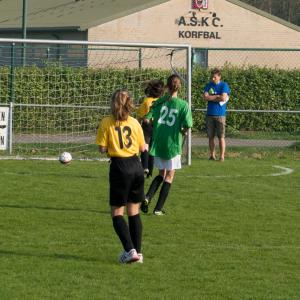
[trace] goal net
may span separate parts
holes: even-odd
[[[16,40],[0,39],[0,115],[2,119],[0,126],[1,143],[0,156],[31,158],[56,158],[62,151],[69,151],[75,159],[94,159],[99,157],[97,146],[95,142],[97,127],[102,117],[110,113],[109,99],[113,91],[119,88],[126,88],[132,95],[137,108],[144,97],[144,90],[148,81],[154,79],[161,79],[165,81],[168,76],[175,73],[181,76],[183,84],[180,96],[191,104],[190,51],[189,46],[179,45],[169,45],[113,43],[40,40]],[[190,134],[185,145],[184,158],[190,164]]]

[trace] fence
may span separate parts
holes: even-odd
[[[143,97],[146,83],[150,80],[156,78],[166,78],[175,71],[183,78],[183,86],[181,96],[190,103],[191,61],[191,51],[189,46],[183,45],[171,45],[112,43],[94,43],[73,41],[15,40],[0,39],[0,79],[0,107],[5,108],[9,107],[10,118],[6,117],[7,125],[10,131],[6,132],[8,143],[2,145],[2,149],[7,150],[0,153],[27,156],[56,156],[62,151],[70,151],[75,158],[93,158],[99,156],[95,142],[95,138],[97,127],[103,116],[109,113],[110,103],[109,97],[116,88],[125,88],[130,91],[138,104]],[[190,164],[190,133],[187,142],[186,160]],[[59,48],[59,55],[54,54]]]
[[[227,130],[228,144],[232,146],[279,147],[292,147],[300,142],[300,49],[210,49],[198,48],[193,50],[193,56],[195,61],[192,80],[192,97],[195,125],[198,134],[193,139],[195,144],[205,145],[205,118],[206,104],[202,99],[203,90],[210,77],[210,69],[215,68],[220,68],[222,72],[222,79],[230,84],[231,92],[230,99],[228,103]]]
[[[228,82],[231,88],[230,100],[228,104],[227,129],[227,139],[229,146],[282,147],[292,147],[300,142],[300,49],[209,49],[201,48],[193,49],[193,71],[190,73],[191,60],[189,47],[174,45],[116,44],[57,41],[37,41],[9,40],[1,39],[0,44],[0,126],[1,133],[0,148],[5,149],[9,148],[11,154],[32,156],[57,155],[63,149],[78,153],[78,157],[86,158],[95,156],[94,139],[96,128],[99,121],[109,110],[108,97],[115,88],[125,87],[131,91],[138,104],[144,94],[144,84],[149,80],[155,78],[165,78],[173,72],[180,73],[184,83],[181,97],[189,99],[191,94],[194,121],[193,144],[207,146],[207,140],[205,136],[205,118],[206,104],[202,99],[203,89],[210,76],[210,70],[216,67],[221,68],[224,80]],[[9,135],[8,127],[12,132],[7,140],[2,137]],[[0,151],[2,155],[8,152]],[[192,87],[188,88],[191,80]]]

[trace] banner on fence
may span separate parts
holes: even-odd
[[[8,139],[9,129],[8,131],[9,123],[9,107],[0,107],[0,150],[8,150],[9,142],[8,144]]]

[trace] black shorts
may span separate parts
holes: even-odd
[[[111,158],[111,162],[109,175],[110,189],[110,206],[125,206],[128,202],[135,203],[141,203],[144,199],[144,172],[140,160],[136,155],[132,157],[124,158],[116,158],[118,157]]]

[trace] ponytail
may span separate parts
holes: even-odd
[[[134,108],[134,105],[128,91],[120,89],[118,89],[112,94],[111,99],[111,112],[114,117],[116,121],[124,121],[128,119],[128,117]]]
[[[179,76],[175,74],[174,74],[170,76],[169,76],[167,80],[167,87],[169,92],[171,96],[176,92],[178,92],[181,87],[181,80]]]

